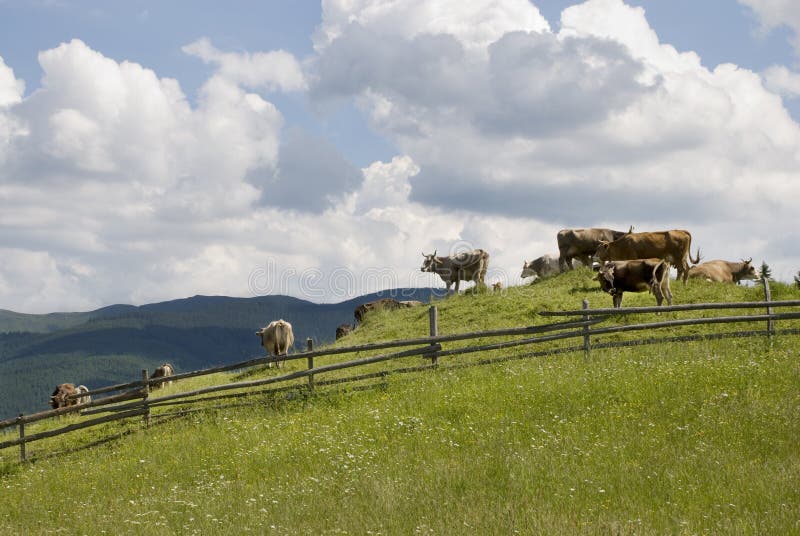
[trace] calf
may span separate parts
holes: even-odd
[[[601,266],[595,279],[599,281],[601,289],[612,296],[613,306],[618,309],[621,305],[622,298],[624,291],[635,292],[651,291],[654,295],[658,306],[662,305],[663,299],[666,298],[669,305],[672,305],[672,296],[669,286],[669,264],[659,258],[607,262]]]

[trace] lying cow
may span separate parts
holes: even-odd
[[[601,241],[611,242],[633,232],[633,226],[626,232],[603,228],[571,229],[562,229],[557,234],[557,242],[559,250],[559,267],[562,272],[573,268],[572,260],[577,259],[585,266],[592,266],[591,258],[595,253]]]
[[[668,230],[670,231],[631,233],[611,242],[602,241],[595,252],[601,263],[610,260],[625,260],[659,258],[676,267],[678,280],[682,277],[684,284],[688,277],[689,266],[688,259],[694,264],[700,263],[700,253],[698,248],[696,260],[691,258],[690,251],[692,238],[690,232],[683,230]]]
[[[688,270],[688,278],[698,278],[716,282],[737,283],[743,280],[754,280],[760,278],[754,266],[751,264],[752,258],[749,259],[738,262],[733,262],[722,260],[716,260],[710,261],[693,266]]]
[[[481,248],[451,256],[442,257],[436,256],[436,251],[429,255],[422,253],[424,260],[421,268],[421,272],[430,272],[438,274],[447,286],[447,294],[450,293],[451,286],[455,283],[455,293],[459,292],[460,281],[474,281],[477,286],[483,286],[489,262],[489,254]]]
[[[170,363],[166,363],[156,368],[150,377],[151,379],[160,378],[166,378],[174,375],[175,371],[174,367]],[[152,389],[156,389],[161,387],[165,385],[170,385],[173,383],[172,380],[165,380],[161,382],[152,383],[150,387]]]
[[[542,278],[559,272],[559,258],[546,254],[531,261],[524,261],[521,278],[532,277]]]
[[[56,387],[50,397],[50,404],[53,409],[56,409],[69,406],[73,406],[78,404],[78,398],[68,398],[72,395],[77,395],[79,392],[75,385],[71,383],[64,383],[56,386]]]
[[[276,367],[280,368],[282,362],[277,360],[278,356],[287,354],[289,349],[294,343],[294,337],[291,324],[282,319],[271,322],[266,326],[255,333],[261,338],[261,344],[266,350],[269,355],[275,356]],[[270,361],[269,365],[270,369],[272,365]]]
[[[336,340],[337,340],[347,335],[352,332],[353,328],[350,324],[341,324],[336,328],[336,332],[335,336]]]
[[[368,312],[380,310],[393,310],[410,306],[391,298],[384,298],[374,301],[361,304],[354,309],[354,317],[357,324],[363,322],[364,318]]]
[[[662,305],[663,299],[667,298],[667,304],[672,305],[672,296],[669,286],[669,264],[660,259],[652,258],[650,259],[643,259],[619,261],[610,261],[601,266],[595,279],[599,281],[601,289],[612,296],[613,307],[617,308],[621,307],[623,292],[643,292],[648,290],[654,294],[658,306]]]

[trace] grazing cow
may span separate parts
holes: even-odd
[[[698,248],[696,260],[691,258],[690,252],[691,242],[691,234],[684,230],[668,230],[670,231],[631,233],[613,241],[602,241],[596,250],[596,255],[601,262],[612,260],[625,260],[659,258],[676,267],[678,280],[682,277],[684,284],[688,278],[689,264],[688,259],[694,264],[699,263],[700,253]]]
[[[347,335],[352,332],[353,328],[350,324],[340,324],[336,329],[336,333],[335,338],[337,340]]]
[[[92,401],[91,395],[85,394],[77,399],[77,404],[86,404]],[[89,389],[84,385],[79,385],[76,389],[78,393],[88,393]]]
[[[559,272],[560,267],[559,258],[548,254],[546,254],[531,261],[524,261],[523,269],[520,278],[532,277],[545,277]]]
[[[608,262],[601,266],[595,279],[599,281],[601,289],[612,296],[613,307],[617,308],[621,307],[622,298],[624,291],[635,292],[651,291],[655,296],[658,307],[666,297],[668,305],[672,305],[672,296],[669,286],[669,264],[658,258],[643,259]]]
[[[688,272],[688,277],[693,278],[701,278],[710,281],[719,282],[734,283],[738,284],[743,280],[754,280],[759,278],[758,274],[754,266],[751,264],[752,258],[738,262],[733,262],[722,260],[714,260],[699,264],[690,268]]]
[[[160,378],[166,378],[174,375],[175,371],[174,367],[170,363],[166,363],[156,368],[150,377],[151,379]],[[165,385],[170,385],[173,383],[172,380],[167,380],[151,384],[150,388],[155,389],[159,388]]]
[[[275,356],[276,367],[280,368],[281,362],[277,360],[278,356],[287,354],[289,349],[294,344],[294,337],[291,324],[282,319],[271,322],[266,326],[255,333],[261,338],[261,345],[266,349],[267,353]],[[270,369],[272,365],[270,361],[269,365]]]
[[[68,383],[65,383],[57,385],[50,398],[50,404],[53,409],[76,405],[78,404],[78,398],[67,398],[71,395],[78,394],[78,390],[74,384]]]
[[[559,267],[561,272],[573,268],[572,259],[577,259],[585,266],[592,267],[591,258],[595,253],[601,241],[611,242],[633,232],[633,226],[630,226],[628,232],[619,231],[603,228],[571,229],[562,229],[557,234],[557,240],[559,251]]]
[[[361,323],[368,312],[378,310],[394,310],[403,307],[407,307],[403,303],[391,298],[385,298],[361,304],[354,309],[354,317],[357,323]]]
[[[451,286],[455,283],[455,292],[458,293],[461,280],[475,282],[476,286],[485,285],[484,281],[489,261],[489,254],[481,249],[460,253],[454,256],[440,257],[436,256],[436,251],[431,255],[422,254],[425,259],[420,271],[437,273],[445,283],[449,295]]]

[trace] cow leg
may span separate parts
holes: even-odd
[[[455,294],[458,295],[459,293],[460,283],[460,279],[457,279],[454,284],[455,284]]]
[[[613,294],[612,293],[613,304],[614,308],[619,308],[621,307],[622,297],[623,293],[618,291]]]

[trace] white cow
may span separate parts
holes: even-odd
[[[261,338],[261,345],[266,349],[267,353],[276,357],[276,366],[280,369],[281,362],[277,360],[277,356],[283,355],[287,354],[289,349],[294,343],[294,337],[291,324],[283,319],[269,322],[269,324],[255,333]],[[273,364],[269,362],[269,368]]]

